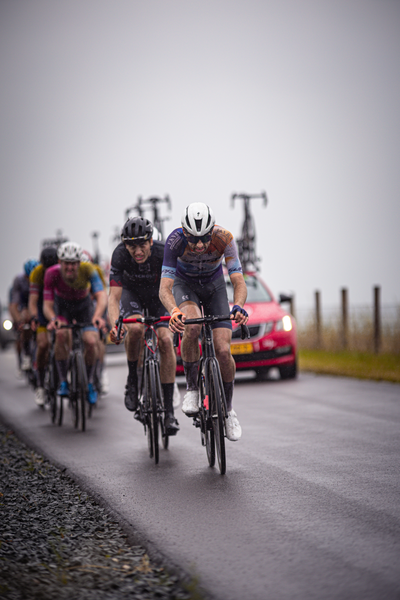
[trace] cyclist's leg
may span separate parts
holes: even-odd
[[[241,438],[241,428],[236,413],[233,409],[232,401],[235,375],[236,371],[236,365],[231,353],[232,321],[225,321],[213,324],[213,335],[215,351],[219,364],[225,395],[227,410],[226,429],[226,433],[229,440],[235,441]],[[229,314],[229,305],[224,278],[222,276],[213,283],[214,288],[213,293],[209,295],[210,299],[207,304],[210,314]]]
[[[199,408],[198,371],[200,357],[199,344],[199,337],[201,329],[201,325],[188,325],[185,328],[181,344],[181,353],[186,381],[186,393],[182,405],[182,411],[188,416],[193,416],[198,412]],[[187,318],[196,318],[201,317],[199,298],[192,285],[176,277],[173,288],[173,293],[179,309],[185,314]]]
[[[160,361],[160,376],[163,393],[165,413],[165,421],[166,433],[169,435],[175,435],[179,429],[179,423],[175,417],[173,404],[175,380],[176,368],[176,356],[173,345],[173,336],[168,327],[158,327],[157,332],[159,339]]]
[[[138,363],[141,351],[142,343],[144,332],[144,326],[139,323],[132,323],[130,324],[125,324],[127,331],[125,338],[125,348],[127,357],[128,369],[128,375],[125,392],[125,405],[128,410],[135,411],[138,406]],[[130,290],[123,289],[120,302],[120,314],[125,318],[137,318],[142,316],[142,302],[136,293]]]
[[[44,384],[46,368],[48,362],[49,344],[49,335],[45,327],[40,325],[36,332],[36,384],[35,397],[36,403],[41,407],[44,403],[45,396],[44,391]]]

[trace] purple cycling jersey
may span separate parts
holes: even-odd
[[[222,275],[222,263],[224,258],[229,275],[236,272],[242,273],[242,269],[233,235],[222,227],[215,225],[212,234],[211,241],[206,251],[201,254],[191,251],[182,228],[175,229],[168,237],[165,244],[164,259],[162,269],[162,277],[174,279],[178,277],[188,282],[195,281],[204,284],[214,280]]]

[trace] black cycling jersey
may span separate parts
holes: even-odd
[[[122,242],[114,249],[111,261],[110,278],[110,287],[116,286],[129,290],[137,292],[143,292],[146,296],[150,293],[158,296],[164,252],[164,243],[160,241],[154,241],[151,250],[151,254],[144,264],[139,264],[132,258]]]

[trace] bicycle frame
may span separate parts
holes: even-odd
[[[142,373],[140,383],[140,394],[141,401],[139,405],[139,411],[140,419],[144,426],[145,435],[147,435],[150,459],[154,457],[156,465],[159,460],[158,427],[160,425],[162,436],[163,445],[166,450],[168,446],[168,437],[164,429],[164,417],[165,413],[159,367],[158,339],[157,334],[154,328],[154,324],[161,321],[169,321],[170,316],[155,317],[145,314],[145,317],[131,318],[123,319],[121,315],[117,322],[117,337],[120,337],[121,329],[123,323],[140,323],[145,325],[143,354]]]

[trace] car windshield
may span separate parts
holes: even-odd
[[[247,286],[248,293],[246,303],[262,302],[271,302],[272,300],[267,290],[263,286],[257,278],[251,275],[243,275]],[[233,303],[233,286],[228,276],[226,280],[228,299],[230,303]]]

